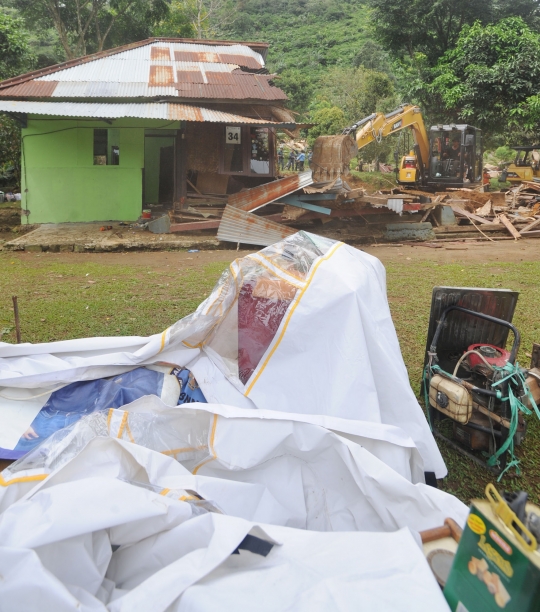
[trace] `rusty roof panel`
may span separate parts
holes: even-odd
[[[195,122],[204,122],[205,119],[202,113],[203,109],[193,106],[184,105],[170,104],[168,118],[171,120],[181,120]]]
[[[92,71],[94,67],[104,61],[111,59],[121,62],[131,60],[135,60],[139,67],[146,72],[145,61],[151,61],[151,49],[155,47],[167,47],[172,51],[206,52],[211,48],[212,52],[253,57],[262,67],[269,46],[268,43],[208,40],[157,38],[152,38],[101,52],[91,55],[69,60],[65,62],[37,70],[3,81],[0,85],[1,89],[32,80],[60,80],[77,81],[92,80],[87,78],[88,70]],[[64,76],[62,78],[55,79],[56,74]],[[144,80],[135,78],[134,82]]]
[[[214,77],[207,77],[208,84],[178,83],[179,97],[211,99],[237,99],[241,100],[248,99],[281,100],[287,99],[285,93],[280,89],[271,85],[266,78],[261,78],[260,76],[247,73],[243,75],[235,74],[229,74],[233,84],[216,83]]]
[[[264,67],[264,63],[257,58],[250,55],[242,54],[220,53],[205,51],[175,51],[174,56],[176,61],[195,62],[220,63],[231,64],[257,70]]]
[[[268,246],[277,242],[298,231],[284,225],[267,220],[252,213],[227,205],[225,208],[218,230],[217,235],[218,240],[237,243],[252,244],[262,246]]]
[[[311,171],[307,171],[293,175],[233,194],[229,196],[228,201],[229,206],[247,211],[252,211],[277,200],[300,189],[308,186],[313,183],[312,175]]]
[[[170,50],[168,47],[164,47],[152,46],[151,49],[150,60],[171,60],[170,54]]]
[[[42,82],[36,81],[28,81],[28,82],[17,85],[1,90],[0,91],[0,97],[51,97],[59,82],[53,81]]]
[[[257,70],[264,66],[254,58],[250,56],[242,55],[220,53],[220,59],[221,63],[234,64],[239,66]]]
[[[201,71],[198,68],[197,70],[183,71],[177,71],[177,77],[178,83],[193,83],[204,84],[205,82]]]
[[[150,65],[149,82],[149,86],[164,85],[169,85],[174,84],[174,76],[172,66]]]
[[[128,117],[138,118],[172,120],[196,122],[208,122],[233,124],[245,124],[261,126],[277,127],[281,124],[231,113],[203,108],[196,106],[172,103],[111,103],[77,102],[28,101],[12,100],[0,100],[0,112],[15,113],[23,113],[63,117],[86,117],[112,119]]]
[[[210,72],[206,71],[206,78],[208,83],[214,85],[232,85],[234,82],[231,73],[223,72]]]

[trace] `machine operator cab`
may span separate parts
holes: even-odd
[[[510,164],[501,174],[501,182],[507,181],[511,183],[519,183],[522,181],[533,181],[534,178],[540,177],[540,145],[532,145],[528,146],[511,146],[516,152],[516,156],[514,162]]]
[[[429,132],[430,148],[429,173],[427,182],[429,186],[438,187],[448,186],[455,187],[474,187],[482,184],[482,176],[483,166],[481,130],[468,125],[459,125],[458,124],[432,126]]]

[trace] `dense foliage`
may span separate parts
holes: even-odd
[[[540,35],[530,29],[521,18],[506,18],[495,24],[484,26],[477,22],[471,26],[464,27],[454,48],[446,53],[439,61],[436,67],[437,75],[432,84],[432,91],[441,97],[446,108],[452,110],[456,119],[471,123],[490,132],[503,133],[511,126],[513,116],[523,102],[540,91]]]
[[[266,66],[276,77],[276,84],[288,92],[290,108],[298,113],[300,121],[318,124],[307,133],[310,142],[319,134],[333,134],[374,111],[388,112],[403,101],[421,105],[427,124],[460,120],[481,127],[492,147],[540,139],[540,13],[538,0],[320,0],[62,0],[0,0],[0,78],[86,54],[154,36],[213,38],[265,41],[271,43]],[[398,139],[369,148],[362,154],[392,160]],[[10,156],[0,143],[0,165]]]

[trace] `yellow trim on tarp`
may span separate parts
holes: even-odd
[[[41,481],[47,478],[49,474],[39,474],[31,476],[17,477],[7,481],[3,478],[0,473],[0,486],[11,486],[9,485],[25,482]]]
[[[118,433],[117,438],[121,438],[122,435],[127,422],[128,416],[128,412],[124,411],[120,425]]]
[[[305,279],[303,279],[288,271],[278,265],[266,256],[259,252],[252,257],[253,260],[257,261],[258,258],[261,257],[263,258],[273,266],[282,272],[286,275],[291,277],[295,279],[303,285],[305,283]]]
[[[161,344],[159,352],[163,351],[164,347],[165,347],[166,337],[167,332],[169,328],[168,328],[162,333],[161,338]]]
[[[294,312],[310,285],[318,268],[323,262],[328,260],[337,250],[337,249],[345,244],[341,242],[335,245],[325,256],[320,258],[318,262],[314,266],[304,287],[291,307],[283,325],[280,335],[261,367],[243,395],[248,396],[257,381],[269,362],[271,358],[277,349],[283,338],[291,318]]]
[[[113,414],[114,409],[112,408],[110,408],[108,413],[107,420],[107,426],[108,432],[110,435],[110,425]]]
[[[212,455],[212,456],[206,459],[197,465],[192,472],[194,476],[201,467],[217,458],[217,455],[214,448],[214,443],[217,424],[218,416],[216,413],[214,416],[210,439],[209,449]]]
[[[126,431],[128,435],[131,442],[135,444],[135,440],[131,432],[129,425],[129,424],[126,420]]]
[[[252,257],[252,261],[256,263],[265,269],[277,278],[283,280],[296,288],[301,289],[304,287],[304,281],[290,280],[297,278],[282,270],[288,278],[284,278],[274,270],[262,262],[256,257]],[[275,267],[281,270],[278,266],[273,266]]]
[[[171,490],[170,488],[164,488],[159,494],[163,496],[167,495]]]
[[[205,445],[200,445],[202,446],[194,447],[187,447],[181,448],[162,451],[161,450],[161,454],[168,455],[175,455],[186,452],[202,450],[208,447]]]

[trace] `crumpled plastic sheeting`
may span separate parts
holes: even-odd
[[[2,473],[0,528],[0,610],[42,610],[90,612],[144,612],[208,610],[357,610],[360,601],[364,609],[449,610],[414,537],[404,526],[417,530],[440,525],[447,515],[463,523],[468,509],[454,497],[422,484],[413,485],[358,444],[317,425],[283,413],[266,418],[258,412],[222,406],[194,405],[167,408],[155,398],[143,398],[131,406],[132,411],[114,410],[91,414],[59,433]],[[231,555],[248,533],[274,544],[266,558],[245,551]],[[334,532],[304,531],[290,526]]]
[[[209,514],[178,523],[138,541],[124,545],[111,554],[111,543],[118,541],[115,532],[117,522],[124,519],[127,532],[133,512],[124,503],[112,518],[106,499],[101,507],[85,498],[102,525],[113,524],[110,528],[33,548],[0,546],[0,572],[4,575],[0,590],[3,610],[52,610],[58,612],[183,612],[219,610],[272,612],[290,610],[305,612],[316,610],[343,612],[366,610],[429,610],[433,612],[448,612],[449,608],[422,554],[409,531],[403,530],[391,534],[363,533],[325,534],[252,523],[238,518]],[[253,535],[274,545],[266,557],[243,551],[238,555],[231,554],[247,535]],[[148,514],[150,521],[156,514],[155,506],[167,507],[154,493],[154,500],[143,499],[137,515]],[[58,498],[78,491],[57,490]],[[108,490],[115,501],[122,490]],[[21,521],[29,520],[23,513]],[[175,502],[177,507],[186,502]]]
[[[169,363],[190,367],[208,401],[240,407],[329,416],[398,426],[413,439],[423,458],[426,471],[434,472],[439,479],[446,475],[446,468],[423,413],[412,391],[387,303],[384,268],[377,259],[352,247],[304,232],[300,232],[255,254],[236,260],[222,276],[209,297],[189,316],[177,322],[164,332],[147,338],[96,338],[35,345],[0,345],[0,384],[10,387],[43,389],[48,385],[109,376],[144,364]]]
[[[105,475],[168,489],[190,489],[214,503],[227,514],[305,529],[325,531],[390,531],[404,527],[420,530],[442,525],[448,515],[463,524],[468,508],[454,497],[424,484],[413,484],[360,445],[317,425],[291,418],[285,413],[274,413],[274,418],[254,418],[250,410],[206,405],[156,409],[144,398],[134,404],[133,411],[118,409],[91,414],[72,426],[55,434],[43,445],[5,470],[1,476],[0,509],[7,508],[26,494],[65,481],[74,470],[81,469],[94,476]],[[257,504],[248,503],[250,491],[244,499],[232,503],[229,490],[198,489],[197,477],[256,486]],[[108,450],[103,459],[93,447],[111,441],[132,442],[125,450],[146,466],[146,474],[128,470],[116,451]],[[161,477],[161,470],[172,470],[190,477],[190,485],[181,486]],[[249,508],[256,508],[256,515],[244,514]],[[148,465],[155,471],[150,476]],[[179,463],[169,462],[172,456]]]

